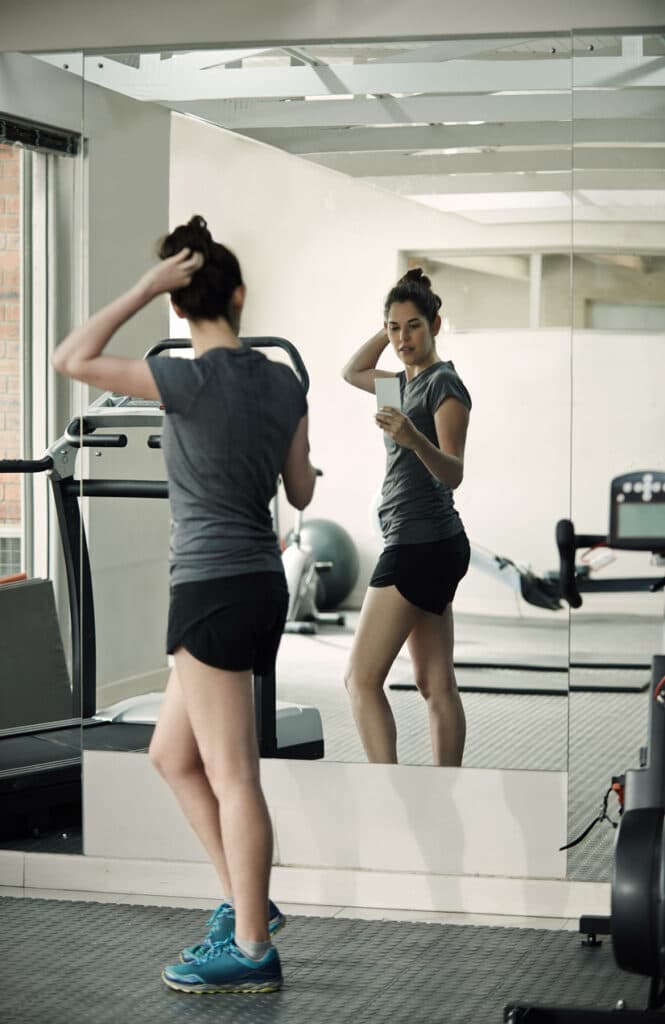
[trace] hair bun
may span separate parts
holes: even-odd
[[[393,302],[401,302],[410,301],[414,303],[422,315],[426,316],[430,324],[432,323],[442,305],[442,300],[437,294],[433,292],[430,278],[424,274],[422,267],[415,267],[407,271],[389,292],[384,305],[384,317],[388,317],[390,306]]]
[[[200,252],[207,263],[213,253],[215,244],[211,234],[208,229],[206,220],[201,215],[195,215],[186,224],[180,225],[158,243],[158,256],[163,259],[187,248],[194,252]]]
[[[173,300],[191,320],[213,320],[223,317],[233,325],[239,322],[239,313],[234,312],[231,301],[235,289],[243,283],[241,271],[237,258],[228,248],[213,239],[205,219],[199,215],[193,215],[186,224],[179,225],[158,243],[157,253],[160,259],[166,259],[186,249],[203,254],[203,266],[195,271],[189,284],[170,293]]]
[[[430,279],[424,273],[423,269],[419,267],[408,270],[406,274],[399,280],[403,281],[416,282],[429,289],[432,287]]]
[[[184,227],[183,231],[182,246],[187,247],[195,251],[200,251],[206,259],[210,257],[213,241],[212,236],[207,226],[206,220],[201,215],[194,215]]]

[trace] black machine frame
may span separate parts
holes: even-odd
[[[612,902],[610,917],[580,917],[580,932],[588,938],[581,944],[589,948],[600,945],[595,935],[612,935],[615,960],[620,968],[650,978],[648,1006],[640,1010],[628,1009],[620,999],[613,1010],[510,1004],[504,1009],[504,1023],[513,1024],[610,1024],[618,1019],[629,1024],[652,1020],[665,1021],[665,654],[657,654],[652,657],[647,750],[641,757],[641,768],[625,771],[623,811],[616,844],[611,888]],[[560,557],[561,593],[572,609],[583,605],[575,562],[576,549],[603,545],[611,548],[650,552],[665,565],[665,472],[652,470],[628,473],[613,479],[610,489],[610,521],[608,535],[576,534],[571,520],[560,520],[555,531]],[[649,505],[643,533],[623,536],[619,528],[621,506],[627,503]],[[649,589],[665,589],[665,577]],[[654,506],[660,505],[659,514],[653,517]]]

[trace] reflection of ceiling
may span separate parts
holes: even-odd
[[[572,192],[578,219],[665,220],[665,41],[662,36],[590,36],[553,37],[284,46],[269,48],[105,55],[85,57],[85,80],[205,120],[329,168],[441,209],[480,221],[555,221],[569,218]],[[62,67],[63,54],[43,58]]]

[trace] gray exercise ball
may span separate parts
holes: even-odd
[[[356,547],[349,533],[340,525],[332,521],[324,519],[314,519],[303,522],[301,533],[301,546],[311,549],[314,559],[321,562],[332,562],[332,567],[321,572],[319,576],[316,599],[319,610],[325,611],[337,608],[351,592],[357,580],[359,572],[359,560]],[[292,541],[292,532],[287,536],[287,542]]]

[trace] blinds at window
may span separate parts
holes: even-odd
[[[0,112],[0,144],[16,145],[46,153],[68,156],[75,156],[80,152],[81,136],[77,133],[52,126],[44,125],[4,114]]]

